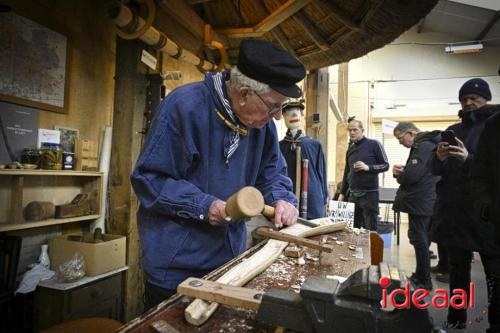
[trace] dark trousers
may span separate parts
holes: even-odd
[[[486,332],[500,332],[500,253],[493,255],[480,253],[486,277],[488,300],[488,319],[490,327]],[[450,294],[455,289],[463,289],[467,291],[467,297],[469,288],[471,268],[472,252],[461,248],[453,247],[448,248],[450,271]],[[450,307],[448,313],[448,323],[451,327],[452,325],[465,327],[467,320],[467,309],[455,309]]]
[[[145,297],[144,312],[157,305],[170,297],[176,293],[176,290],[169,289],[165,289],[145,281]]]
[[[409,214],[409,223],[408,236],[410,244],[414,246],[416,261],[416,270],[415,272],[416,276],[422,280],[426,280],[430,279],[430,260],[429,247],[430,245],[429,232],[428,232],[431,216],[422,216]]]
[[[379,195],[378,191],[374,191],[370,192],[366,192],[365,196],[359,197],[354,197],[352,194],[349,198],[349,201],[355,203],[354,225],[353,226],[357,228],[361,228],[362,227],[373,231],[377,231],[377,226],[379,210]]]
[[[439,242],[437,242],[437,249],[439,261],[438,260],[438,265],[441,269],[446,270],[450,269],[449,268],[448,250],[447,250],[446,246],[445,246]]]

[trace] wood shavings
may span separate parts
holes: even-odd
[[[349,245],[349,250],[355,251],[356,250],[356,246],[354,245]]]
[[[320,244],[326,244],[328,240],[328,236],[324,235],[326,236],[322,236],[320,240]]]
[[[305,259],[313,261],[319,261],[319,257],[313,256],[308,253],[305,254]]]
[[[334,236],[328,236],[328,239],[332,241],[337,241],[338,238]]]
[[[300,265],[305,265],[306,262],[305,261],[304,257],[299,257],[297,260],[297,264]]]
[[[343,246],[344,242],[345,241],[336,241],[336,244],[340,246]]]
[[[348,261],[348,258],[344,256],[342,256],[341,255],[340,260],[344,261]]]

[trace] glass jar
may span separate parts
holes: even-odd
[[[42,169],[53,170],[62,170],[63,154],[63,150],[60,144],[46,143],[42,144],[41,152],[40,165]]]
[[[36,148],[24,148],[23,151],[21,158],[21,163],[25,164],[29,164],[36,165],[39,167],[40,159],[40,150]]]

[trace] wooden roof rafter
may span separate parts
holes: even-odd
[[[377,11],[385,0],[371,0],[367,2],[368,8],[360,8],[357,13],[365,13],[362,18],[348,18],[346,14],[338,7],[335,4],[324,1],[320,1],[331,10],[331,16],[338,20],[343,25],[327,38],[329,44],[329,48],[333,48],[344,41],[348,39],[357,33],[363,33],[363,30],[369,20]],[[296,51],[300,58],[315,55],[325,50],[321,48],[314,48],[312,46],[305,47]],[[327,17],[326,17],[321,20],[325,21]],[[364,5],[361,7],[365,7],[365,3]],[[358,21],[361,23],[356,23]]]
[[[265,18],[254,26],[253,27],[231,28],[217,29],[217,32],[230,38],[259,37],[268,32],[299,11],[313,0],[288,0],[276,10],[272,12]]]

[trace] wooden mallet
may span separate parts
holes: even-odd
[[[250,218],[261,214],[270,218],[274,217],[275,213],[275,208],[265,204],[263,196],[259,190],[254,187],[248,186],[238,191],[229,198],[226,203],[226,211],[227,215],[234,219],[239,219]]]

